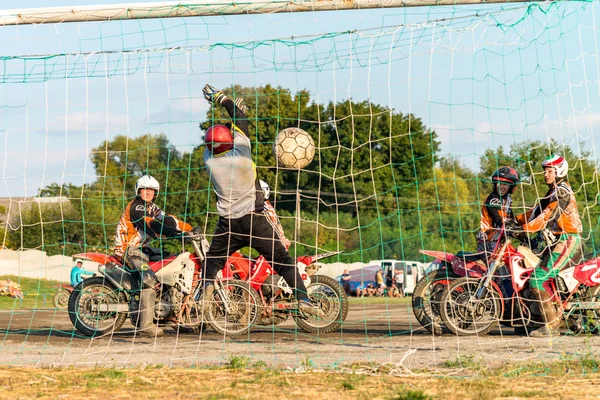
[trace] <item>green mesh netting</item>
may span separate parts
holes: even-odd
[[[411,295],[418,280],[433,278],[429,272],[443,264],[418,252],[422,249],[444,252],[475,251],[481,206],[491,190],[490,176],[499,166],[511,165],[523,178],[513,195],[515,214],[531,209],[547,191],[540,161],[559,152],[570,162],[569,177],[582,219],[586,258],[593,258],[598,242],[596,127],[600,100],[596,2],[557,2],[551,3],[433,7],[318,13],[223,16],[0,27],[4,51],[0,63],[1,234],[0,287],[7,295],[0,298],[0,355],[4,363],[74,365],[159,363],[187,365],[220,362],[238,354],[277,365],[330,366],[358,361],[389,362],[408,368],[444,368],[444,362],[461,359],[492,365],[511,360],[544,360],[596,351],[586,335],[595,334],[595,312],[572,312],[586,317],[583,329],[549,341],[537,341],[510,326],[494,324],[490,333],[466,337],[448,332],[435,336],[415,319]],[[139,339],[128,319],[119,331],[92,339],[73,327],[68,312],[55,302],[56,284],[68,284],[75,253],[112,253],[118,218],[134,196],[135,181],[149,172],[162,184],[157,206],[203,231],[210,240],[217,221],[216,200],[202,156],[199,134],[215,122],[228,122],[222,109],[209,107],[201,91],[207,82],[234,99],[242,97],[248,107],[253,158],[259,177],[271,185],[271,199],[291,244],[292,257],[330,252],[341,252],[325,260],[319,274],[338,280],[346,268],[352,275],[348,317],[333,333],[307,333],[290,318],[286,322],[260,325],[241,337],[224,336],[209,328],[200,333],[169,329],[163,338]],[[308,131],[317,146],[313,162],[302,170],[278,168],[272,147],[277,133],[290,126]],[[355,297],[360,280],[376,285],[376,270],[402,269],[404,297],[379,296]],[[182,251],[181,241],[165,240],[154,243],[174,252]],[[86,260],[83,267],[97,272],[98,262]],[[22,300],[10,281],[20,284]],[[431,308],[428,291],[422,308]],[[247,248],[241,252],[254,258],[257,254]]]

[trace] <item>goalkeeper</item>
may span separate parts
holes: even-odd
[[[225,125],[212,125],[206,132],[202,140],[206,146],[203,157],[217,197],[217,209],[219,218],[207,256],[205,267],[205,277],[206,281],[203,299],[209,300],[214,290],[213,283],[218,271],[222,270],[228,257],[236,251],[248,246],[254,248],[269,261],[276,271],[292,289],[297,300],[300,313],[318,316],[320,309],[310,302],[303,282],[296,266],[270,220],[269,216],[265,209],[264,193],[260,185],[252,157],[247,118],[246,113],[247,109],[241,97],[233,101],[210,85],[206,85],[203,90],[204,97],[212,104],[221,104],[234,121]]]

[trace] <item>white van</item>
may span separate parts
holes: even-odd
[[[394,274],[396,270],[402,270],[404,275],[403,290],[405,295],[409,295],[413,293],[417,281],[425,275],[426,264],[417,261],[399,260],[371,260],[368,265],[379,265],[383,270],[384,280],[393,268],[392,274]]]

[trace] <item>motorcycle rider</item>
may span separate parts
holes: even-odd
[[[219,218],[207,256],[205,267],[205,287],[203,297],[206,308],[214,290],[213,282],[218,272],[224,267],[226,259],[234,252],[246,246],[254,248],[269,261],[276,271],[292,289],[297,300],[300,312],[314,315],[319,313],[319,308],[310,302],[303,282],[294,261],[290,256],[265,210],[264,194],[260,186],[252,156],[246,112],[248,108],[244,105],[242,97],[234,101],[207,83],[203,89],[204,96],[211,104],[218,103],[224,107],[234,122],[226,125],[214,125],[209,128],[202,139],[206,147],[203,157],[217,197],[217,209]]]
[[[83,281],[85,279],[81,276],[84,275],[93,275],[96,273],[83,269],[83,260],[79,259],[77,259],[75,263],[75,266],[71,269],[70,276],[70,281],[72,288],[76,287],[79,283]]]
[[[514,168],[507,166],[502,166],[493,173],[491,179],[493,186],[493,190],[486,199],[481,209],[480,230],[477,235],[478,248],[478,252],[486,252],[486,259],[489,254],[493,252],[499,240],[502,227],[507,223],[514,220],[512,208],[512,198],[511,196],[520,180],[519,174]]]
[[[557,276],[559,272],[571,262],[575,262],[582,257],[581,235],[582,226],[574,194],[566,179],[568,172],[568,161],[560,155],[554,155],[543,160],[544,178],[548,188],[546,195],[542,198],[536,207],[524,214],[517,216],[517,221],[521,224],[524,231],[529,233],[541,231],[545,238],[547,246],[543,253],[540,264],[533,271],[530,281],[532,295],[533,299],[540,301],[541,312],[545,325],[530,333],[532,337],[549,336],[559,334],[561,319],[552,302],[552,292],[548,281]]]
[[[173,237],[192,230],[191,226],[164,212],[154,202],[159,194],[160,184],[156,179],[149,175],[145,175],[137,180],[135,188],[136,197],[126,207],[120,218],[116,231],[115,244],[115,255],[121,258],[126,266],[133,271],[140,289],[137,328],[142,334],[154,337],[163,335],[163,330],[153,323],[154,317],[154,307],[156,299],[156,293],[154,288],[158,283],[156,276],[147,264],[151,261],[158,261],[169,256],[167,252],[148,246],[149,242],[162,236]]]

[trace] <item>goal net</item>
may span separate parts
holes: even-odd
[[[440,307],[431,297],[453,281],[452,266],[445,254],[476,252],[482,207],[492,191],[491,175],[502,166],[512,167],[521,177],[512,194],[514,214],[521,214],[536,206],[548,191],[541,162],[556,153],[569,162],[568,176],[582,224],[585,258],[593,259],[598,244],[598,183],[595,137],[600,99],[596,2],[552,2],[431,6],[319,12],[320,7],[343,8],[340,2],[295,3],[288,14],[279,3],[213,6],[210,10],[176,5],[140,9],[106,6],[100,11],[83,10],[75,23],[71,11],[36,10],[32,15],[1,13],[3,51],[0,64],[0,212],[2,243],[0,254],[0,354],[4,363],[57,365],[138,364],[194,365],[231,362],[239,358],[251,363],[325,368],[356,363],[391,363],[395,372],[498,365],[515,361],[554,361],[564,355],[596,354],[597,350],[586,338],[595,331],[594,311],[574,311],[571,316],[586,325],[579,330],[563,326],[561,335],[550,342],[537,340],[507,324],[493,323],[490,331],[464,336],[464,332],[438,331],[415,316],[413,305],[432,314],[441,330]],[[347,293],[347,314],[333,332],[303,329],[294,311],[260,324],[241,336],[222,335],[210,327],[200,332],[171,328],[173,320],[165,321],[165,337],[141,339],[128,319],[119,331],[91,338],[74,327],[67,307],[71,274],[78,257],[84,270],[98,273],[99,260],[75,255],[85,253],[112,255],[120,216],[136,195],[136,180],[149,173],[161,184],[156,206],[202,232],[210,242],[219,218],[217,200],[203,154],[201,135],[213,124],[230,122],[225,110],[206,101],[202,90],[207,83],[248,107],[248,135],[257,176],[270,185],[270,197],[290,244],[292,258],[334,252],[319,262],[318,275],[333,278]],[[277,134],[286,128],[301,128],[314,140],[314,159],[303,169],[279,167],[272,148]],[[181,240],[157,239],[151,244],[176,254],[182,251]],[[430,281],[438,268],[447,268],[447,279],[437,287],[417,283]],[[260,293],[259,313],[269,314],[278,308]],[[97,303],[96,319],[111,313]],[[242,256],[257,257],[257,252],[243,247]],[[491,307],[513,307],[497,298]],[[411,297],[417,288],[422,292],[418,303]],[[432,257],[421,250],[439,251]]]

